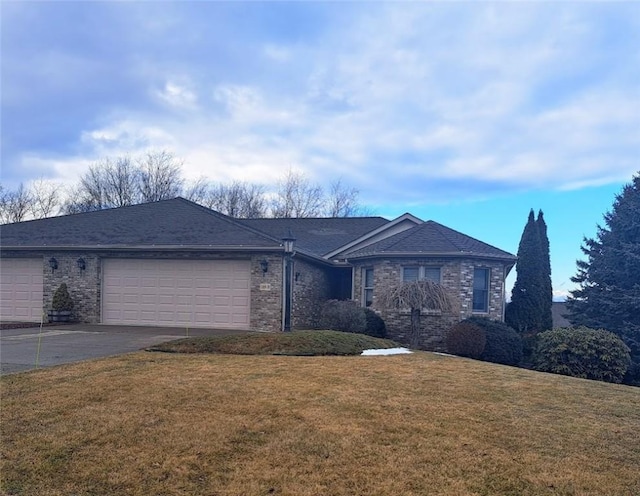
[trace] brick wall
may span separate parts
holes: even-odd
[[[45,310],[50,309],[53,295],[61,284],[66,283],[70,295],[75,304],[72,314],[72,319],[79,322],[100,323],[101,264],[98,255],[77,251],[79,252],[69,252],[51,253],[44,256],[44,282],[43,293]],[[54,272],[50,269],[48,260],[52,257],[57,260],[58,267]],[[85,270],[80,270],[77,264],[78,258],[83,258],[85,262]]]
[[[300,258],[294,258],[293,279],[293,291],[292,326],[297,329],[308,329],[317,327],[317,324],[322,303],[331,297],[331,290],[329,269],[315,264],[310,263]]]
[[[449,328],[457,322],[472,315],[473,277],[475,268],[490,268],[489,312],[476,314],[502,321],[504,302],[504,266],[494,261],[439,258],[396,258],[384,260],[380,259],[354,263],[353,298],[362,304],[362,268],[374,268],[373,309],[379,313],[387,325],[388,334],[391,338],[405,343],[409,343],[410,323],[410,313],[406,311],[394,311],[381,308],[378,302],[380,293],[400,281],[403,266],[439,266],[441,270],[441,282],[457,300],[457,310],[454,315],[423,314],[421,318],[421,328],[420,348],[444,352],[444,337]]]
[[[252,255],[251,262],[251,292],[250,325],[252,330],[271,331],[281,331],[283,318],[283,298],[282,283],[284,276],[283,272],[284,268],[282,254]],[[269,264],[267,273],[263,272],[260,264],[261,260],[267,260]]]

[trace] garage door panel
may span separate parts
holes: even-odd
[[[103,322],[112,323],[150,325],[247,328],[249,324],[250,286],[250,265],[248,261],[166,260],[123,260],[109,259],[104,261],[103,296]],[[126,287],[117,283],[127,279]],[[123,300],[123,294],[129,295]]]
[[[43,262],[41,258],[27,259],[20,259],[2,258],[0,262],[0,318],[5,321],[19,321],[38,322],[42,319],[43,305]]]

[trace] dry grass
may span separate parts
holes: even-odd
[[[2,378],[2,489],[5,494],[36,495],[384,495],[640,495],[640,389],[582,380],[426,353],[387,357],[296,357],[164,354],[138,353]]]
[[[179,339],[153,346],[148,350],[153,351],[188,353],[214,353],[252,355],[326,356],[331,355],[339,356],[354,355],[359,355],[366,349],[392,348],[400,345],[392,341],[356,333],[351,333],[326,330],[313,330],[282,333],[259,333],[232,335],[228,336],[220,335]]]

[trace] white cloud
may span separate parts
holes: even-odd
[[[637,90],[638,66],[633,64],[633,39],[623,46],[629,59],[604,57],[597,40],[616,28],[601,19],[599,7],[580,4],[424,4],[374,4],[358,10],[345,22],[324,25],[316,41],[275,42],[267,35],[257,39],[240,65],[248,65],[256,57],[279,63],[277,76],[241,71],[232,76],[221,70],[206,72],[203,60],[186,62],[151,95],[164,106],[129,112],[124,108],[101,118],[101,123],[80,133],[80,145],[88,157],[166,147],[186,159],[185,174],[195,177],[205,174],[217,179],[273,180],[289,167],[297,166],[325,181],[341,176],[374,196],[419,196],[430,181],[446,180],[455,188],[456,181],[485,181],[505,187],[566,189],[627,179],[638,167],[640,132],[640,97]],[[142,72],[157,81],[161,74],[150,59]]]
[[[195,107],[197,102],[197,97],[195,93],[187,88],[186,85],[182,85],[172,81],[167,81],[163,89],[154,91],[155,96],[165,103],[176,108],[183,108],[191,109]]]

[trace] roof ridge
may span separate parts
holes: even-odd
[[[261,217],[239,218],[235,218],[236,220],[243,221],[280,220],[282,221],[287,220],[301,221],[312,220],[353,220],[374,219],[378,219],[389,220],[381,216],[351,216],[347,217]]]
[[[258,229],[242,224],[236,219],[227,215],[182,197],[177,197],[173,199],[183,202],[190,206],[197,207],[205,213],[215,216],[222,220],[239,228],[249,231],[266,239],[280,243],[283,241],[274,237]]]
[[[97,209],[78,212],[65,213],[58,215],[53,215],[49,217],[45,217],[34,219],[29,219],[0,225],[6,226],[16,224],[22,224],[32,222],[44,221],[52,219],[65,218],[112,211],[113,210],[117,210],[128,209],[141,206],[166,202],[178,200],[183,200],[188,202],[190,201],[180,197],[172,197],[174,198],[169,198],[138,203],[134,203],[129,205],[116,206],[112,206]]]

